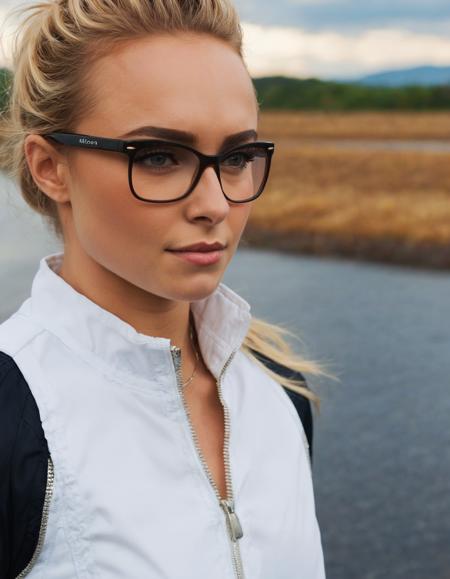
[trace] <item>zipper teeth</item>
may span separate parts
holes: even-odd
[[[226,369],[231,362],[236,352],[237,351],[233,351],[222,369],[217,382],[219,398],[224,408],[225,429],[224,440],[224,454],[225,470],[227,485],[227,498],[234,504],[234,498],[231,477],[231,471],[229,455],[229,443],[230,427],[229,410],[223,398],[222,391],[222,378]],[[237,578],[240,579],[244,579],[244,574],[239,542],[237,539],[236,541],[232,541],[233,561]]]
[[[51,457],[48,457],[47,478],[45,496],[41,521],[38,540],[37,544],[31,559],[25,568],[17,575],[16,579],[20,579],[28,575],[35,564],[41,552],[44,542],[48,521],[51,498],[52,498],[54,485],[54,466]]]
[[[192,424],[189,409],[183,392],[180,359],[180,348],[171,345],[171,352],[174,360],[177,378],[177,385],[187,417],[189,426],[194,442],[196,450],[209,481],[213,488],[222,509],[223,500],[218,488],[212,476],[199,445],[196,432]],[[225,424],[223,456],[224,460],[227,495],[225,500],[233,504],[234,502],[229,455],[229,443],[230,427],[229,410],[222,396],[221,381],[225,371],[231,362],[236,352],[237,351],[233,351],[227,360],[219,375],[217,382],[219,398],[224,410],[224,420]],[[239,544],[238,540],[234,541],[230,537],[233,559],[233,566],[237,579],[245,579],[242,562]]]
[[[240,551],[239,541],[234,541],[236,542],[232,542],[233,555],[233,559],[235,568],[236,576],[240,579],[244,579],[244,572],[242,564],[242,559]]]
[[[234,350],[223,367],[221,372],[217,381],[218,391],[220,401],[224,409],[224,419],[225,423],[224,442],[223,456],[224,456],[225,469],[227,493],[227,500],[234,501],[233,491],[231,477],[231,470],[229,456],[229,443],[230,427],[229,410],[222,396],[221,383],[222,377],[226,369],[229,365],[235,354]],[[220,494],[218,493],[220,498]]]

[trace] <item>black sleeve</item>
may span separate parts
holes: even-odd
[[[304,396],[285,387],[285,391],[294,405],[301,421],[308,441],[311,461],[313,456],[313,419],[310,400]],[[251,350],[255,355],[274,372],[284,377],[304,382],[303,386],[307,388],[308,386],[305,378],[301,372],[292,370],[278,363],[259,352],[255,350]]]
[[[47,468],[49,453],[41,422],[37,405],[26,381],[12,357],[0,351],[0,578],[13,579],[27,566],[37,546],[44,502],[47,477]]]

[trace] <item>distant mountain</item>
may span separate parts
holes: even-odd
[[[360,84],[371,86],[397,87],[417,85],[422,86],[427,86],[450,85],[450,66],[446,67],[426,66],[422,66],[413,68],[384,71],[366,76],[356,81]]]

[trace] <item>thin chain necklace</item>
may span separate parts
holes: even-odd
[[[193,332],[193,324],[191,320],[190,322],[190,337],[191,343],[195,353],[196,359],[195,366],[194,364],[194,369],[191,375],[182,385],[183,388],[189,384],[193,379],[196,373],[196,371],[199,359],[199,354],[197,349],[194,343]]]

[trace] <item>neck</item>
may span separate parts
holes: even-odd
[[[191,343],[189,331],[190,303],[185,301],[176,301],[167,299],[151,293],[131,283],[105,268],[85,253],[77,252],[76,255],[65,250],[61,267],[58,273],[63,279],[77,291],[104,309],[112,313],[131,325],[139,332],[145,335],[167,338],[171,341],[171,345],[181,348],[183,360],[183,374],[193,368],[195,361],[195,352]]]

